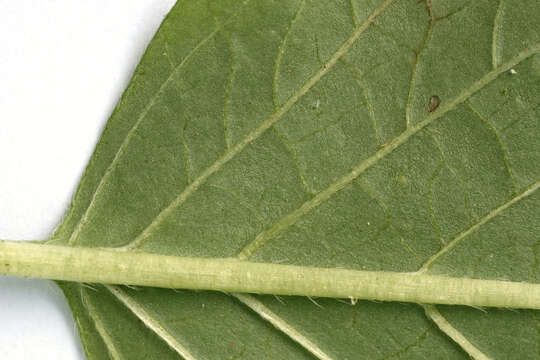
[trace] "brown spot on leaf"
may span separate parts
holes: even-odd
[[[430,99],[429,103],[427,108],[429,112],[432,112],[436,110],[440,103],[440,99],[437,95],[433,95]]]

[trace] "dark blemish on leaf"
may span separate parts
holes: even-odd
[[[436,110],[440,103],[440,99],[437,95],[433,95],[430,99],[429,104],[427,108],[429,112],[432,112]]]

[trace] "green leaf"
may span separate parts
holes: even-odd
[[[51,243],[90,247],[111,247],[131,251],[212,258],[235,257],[258,262],[390,271],[421,271],[452,276],[538,283],[540,231],[540,145],[540,3],[536,1],[467,1],[368,0],[347,2],[303,1],[181,1],[173,8],[150,44],[127,89],[105,129],[68,213]],[[264,296],[60,283],[71,305],[89,359],[353,359],[436,358],[445,359],[488,358],[540,358],[540,312],[531,310],[479,309],[463,307]]]

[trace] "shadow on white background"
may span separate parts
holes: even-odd
[[[22,0],[16,1],[0,0],[0,240],[39,240],[51,236],[67,208],[105,122],[115,106],[143,52],[164,17],[175,1],[171,0],[115,0],[75,1],[71,0],[41,1]],[[60,290],[53,282],[0,276],[0,359],[80,360],[84,357],[71,314]]]

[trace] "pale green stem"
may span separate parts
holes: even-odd
[[[295,266],[250,262],[231,259],[190,258],[92,248],[44,245],[21,242],[0,241],[0,274],[82,282],[192,289],[284,295],[292,295],[408,302],[540,309],[540,284],[463,278],[456,278],[415,273],[379,272]]]

